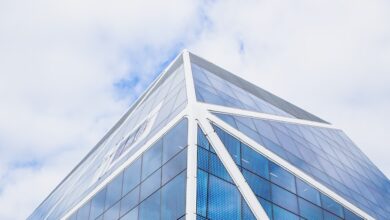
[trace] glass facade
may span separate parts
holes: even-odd
[[[70,220],[145,220],[153,219],[182,220],[195,215],[198,220],[254,220],[259,210],[251,210],[247,203],[259,202],[271,220],[364,220],[369,215],[376,219],[390,219],[390,182],[341,130],[325,128],[328,123],[317,117],[260,88],[192,54],[178,56],[170,66],[132,106],[128,111],[80,163],[38,207],[27,220],[54,220],[66,218]],[[242,194],[240,190],[243,183],[235,182],[223,163],[211,144],[218,138],[229,153],[234,163],[227,166],[236,166],[241,172],[233,174],[241,176],[249,186],[255,197]],[[248,138],[264,147],[289,163],[287,167],[280,166],[280,160],[256,150],[256,146],[250,146],[242,142]],[[217,134],[209,139],[199,127],[197,137],[189,137],[196,127],[188,129],[188,125],[205,127],[209,122]],[[320,190],[316,184],[297,176],[296,168],[334,192],[327,194]],[[197,161],[188,160],[189,153],[196,149]],[[341,200],[335,200],[334,193],[353,204],[353,208]],[[196,210],[191,206],[186,207],[188,199],[196,200]],[[196,198],[186,198],[186,193],[196,189]],[[220,118],[225,124],[210,121],[212,114]],[[196,100],[187,101],[187,93],[194,93]],[[188,171],[198,176],[187,176],[187,162],[191,164]],[[263,118],[253,118],[250,111],[264,113],[255,115]],[[194,87],[187,85],[193,80],[186,80],[187,75],[193,78]],[[215,105],[229,107],[229,113],[224,112],[226,108],[216,108]],[[203,108],[197,113],[188,110],[192,108]],[[193,70],[185,73],[184,63]],[[232,113],[234,109],[249,110]],[[356,207],[362,211],[356,214]],[[254,201],[244,200],[252,197]],[[237,134],[240,139],[230,134]],[[191,141],[196,138],[196,145]],[[310,126],[306,124],[314,124],[319,126]]]
[[[187,96],[182,59],[178,59],[160,80],[156,83],[156,88],[143,95],[130,109],[114,127],[81,162],[40,205],[31,215],[28,219],[58,219],[69,209],[75,205],[85,196],[104,180],[114,170],[125,161],[141,147],[175,116],[184,109],[187,103]]]
[[[187,160],[187,119],[184,119],[154,144],[138,158],[122,171],[70,217],[69,220],[89,220],[102,219],[106,220],[129,219],[139,220],[143,219],[148,220],[150,219],[173,220],[179,219],[185,215],[186,174]],[[165,157],[163,152],[170,152]]]
[[[264,113],[287,117],[298,118],[321,122],[326,122],[321,119],[295,106],[264,90],[253,85],[217,67],[213,66],[213,68],[204,68],[203,65],[213,65],[200,58],[194,57],[197,63],[192,63],[192,69],[195,87],[197,101],[218,105]],[[212,71],[208,69],[213,69]]]
[[[197,183],[197,211],[198,219],[223,220],[230,219],[234,220],[245,219],[249,220],[252,219],[256,219],[248,207],[224,166],[199,128],[198,135],[198,160]]]
[[[379,219],[386,219],[390,214],[389,208],[390,194],[390,185],[388,180],[372,163],[353,143],[342,131],[338,130],[304,125],[300,125],[283,122],[214,113],[220,118],[255,141],[289,162],[346,199],[371,215],[375,216]],[[291,174],[281,173],[275,169],[270,176],[271,180],[278,184],[279,178],[284,181],[292,179]],[[308,199],[318,205],[319,196],[305,192],[304,198]],[[288,181],[283,183],[283,187],[295,193],[292,182]],[[326,197],[322,198],[324,206],[326,202]],[[340,211],[333,210],[337,215]],[[268,168],[272,170],[273,164]],[[236,154],[235,151],[231,154]]]
[[[245,179],[260,202],[268,215],[270,219],[284,220],[297,219],[319,220],[338,219],[345,219],[349,220],[362,218],[348,210],[351,215],[346,217],[344,214],[347,209],[306,182],[298,178],[284,168],[273,162],[243,143],[221,129],[215,126],[216,132],[233,158],[238,152],[242,152],[235,162],[241,171]],[[204,136],[199,138],[205,138]]]

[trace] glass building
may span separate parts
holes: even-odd
[[[335,220],[390,219],[390,181],[341,130],[329,123],[187,51],[183,51],[162,73],[101,140],[35,210],[27,219],[32,220],[96,220],[128,220],[136,219],[145,220],[208,219],[213,220],[264,219],[287,220]]]

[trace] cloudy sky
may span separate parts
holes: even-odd
[[[154,2],[142,0],[83,0],[52,1],[46,0],[27,1],[19,0],[11,1],[0,0],[0,146],[0,219],[22,219],[28,216],[33,210],[98,141],[174,56],[185,48],[231,71],[244,77],[266,89],[342,128],[386,175],[390,177],[390,142],[388,135],[390,128],[390,4],[387,0],[353,0],[237,1],[229,0],[225,1],[173,0]]]

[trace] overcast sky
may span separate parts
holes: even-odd
[[[98,141],[174,56],[185,48],[243,77],[343,129],[382,171],[390,177],[390,141],[388,137],[390,126],[390,2],[385,0],[357,0],[229,1],[170,0],[150,2],[143,0],[105,0],[30,1],[16,0],[12,1],[0,0],[0,219],[22,219],[28,216],[48,194]]]

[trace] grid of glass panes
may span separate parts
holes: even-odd
[[[244,177],[266,212],[270,219],[297,220],[301,219],[316,220],[337,220],[341,219],[354,220],[360,220],[362,219],[306,182],[296,177],[286,170],[255,151],[218,127],[215,127],[215,130],[229,152],[236,164],[240,169]]]
[[[198,137],[198,160],[197,183],[197,211],[198,219],[222,220],[229,219],[235,220],[242,219],[249,220],[256,219],[231,178],[227,171],[218,157],[212,147],[204,137],[202,132],[199,128]]]
[[[76,168],[74,172],[49,195],[35,211],[29,216],[28,220],[42,219],[46,218],[53,219],[58,219],[71,207],[72,207],[92,189],[102,181],[109,175],[111,170],[114,170],[133,153],[139,149],[151,137],[183,109],[187,103],[187,99],[183,66],[179,58],[178,64],[173,66],[168,72],[164,81],[153,91],[146,96],[144,101],[136,108],[132,109],[126,120],[123,123],[111,136],[106,138],[93,153]],[[113,165],[101,179],[94,181],[96,177],[96,173],[100,170],[100,166],[104,158],[111,149],[117,147],[116,144],[126,137],[128,133],[132,131],[136,125],[142,122],[160,103],[162,107],[155,113],[157,116],[152,128],[148,135],[134,146],[131,146],[132,150],[122,157],[118,163]],[[64,197],[67,199],[60,199]],[[55,208],[51,211],[54,206]]]
[[[68,220],[96,220],[94,219],[115,220],[119,219],[128,220],[138,219],[147,220],[151,219],[172,220],[181,219],[185,214],[186,177],[187,155],[187,119],[184,119],[173,128],[126,168],[71,216]]]
[[[221,114],[215,114],[220,118],[255,141],[262,145],[313,177],[346,199],[371,215],[379,219],[390,219],[390,182],[346,136],[343,132],[339,130],[293,124],[282,122]]]
[[[192,64],[192,69],[194,80],[196,92],[197,100],[200,101],[213,104],[243,109],[261,112],[271,114],[289,117],[295,117],[278,108],[242,89],[238,87],[233,84],[226,81],[204,69],[195,64]]]

